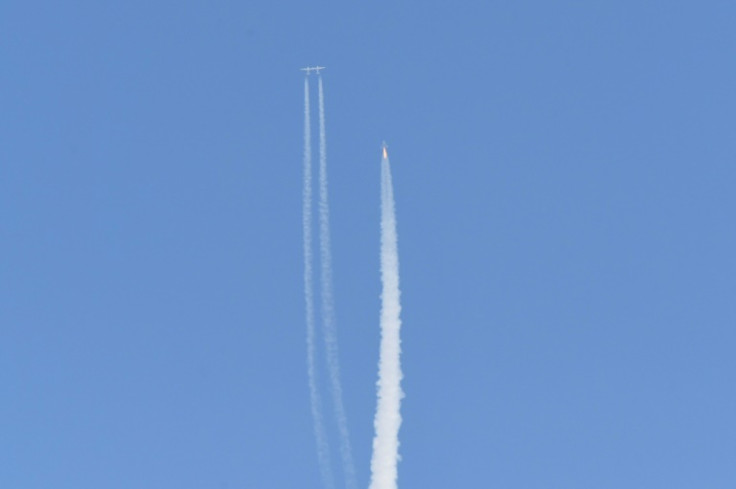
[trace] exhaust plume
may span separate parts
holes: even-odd
[[[313,288],[312,224],[312,171],[309,90],[308,78],[304,80],[304,142],[303,165],[304,178],[303,183],[303,242],[304,264],[304,282],[307,334],[307,367],[311,410],[317,447],[318,461],[321,475],[325,489],[334,489],[334,481],[330,460],[329,447],[322,417],[322,404],[319,392],[315,367],[315,320]]]
[[[333,291],[332,264],[330,237],[327,169],[326,162],[326,140],[323,83],[320,75],[318,85],[319,121],[319,206],[322,315],[327,360],[334,410],[337,421],[340,443],[340,448],[346,485],[346,489],[357,489],[357,484],[342,393],[340,374]]]
[[[375,435],[373,442],[373,454],[371,462],[371,480],[369,489],[397,489],[397,464],[400,459],[398,434],[401,423],[400,405],[403,394],[400,384],[403,376],[400,364],[400,311],[399,268],[395,211],[395,207],[389,159],[384,145],[381,167],[381,252],[382,304],[380,321],[381,331],[377,408],[374,421]]]

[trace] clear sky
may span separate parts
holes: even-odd
[[[379,143],[388,141],[395,185],[402,281],[404,399],[398,486],[525,489],[733,488],[736,480],[736,251],[735,4],[731,1],[468,1],[464,2],[80,1],[5,1],[0,9],[0,487],[22,489],[321,488],[307,389],[301,242],[302,65],[321,64],[324,70],[336,306],[346,407],[360,486],[368,486],[379,341]],[[335,420],[327,417],[336,462]]]

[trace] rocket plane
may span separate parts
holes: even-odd
[[[383,158],[386,159],[388,158],[387,149],[387,145],[385,141],[384,142],[383,140],[382,145]]]

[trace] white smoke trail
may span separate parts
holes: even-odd
[[[398,451],[399,445],[398,434],[401,423],[400,405],[403,394],[400,384],[403,376],[400,364],[400,310],[399,269],[396,224],[392,180],[389,161],[385,152],[381,164],[381,268],[382,286],[381,335],[377,408],[374,422],[375,432],[371,465],[371,480],[369,489],[397,489],[397,463],[400,458]]]
[[[312,178],[311,133],[309,95],[309,80],[305,77],[304,88],[305,103],[304,108],[304,144],[303,167],[304,176],[303,187],[303,240],[304,262],[304,282],[307,334],[307,366],[311,408],[317,447],[318,459],[321,475],[325,489],[334,489],[334,480],[330,462],[329,447],[323,421],[321,402],[317,381],[315,366],[315,320],[313,290],[312,251]]]
[[[357,489],[357,484],[344,405],[340,378],[340,374],[333,291],[332,264],[330,237],[327,170],[326,161],[326,141],[323,86],[321,75],[319,81],[319,134],[320,138],[319,157],[319,197],[321,280],[322,314],[327,360],[335,414],[337,421],[340,443],[340,450],[347,489]]]

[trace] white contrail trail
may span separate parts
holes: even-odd
[[[403,376],[400,364],[400,310],[399,269],[396,224],[392,180],[389,160],[384,148],[384,156],[381,163],[381,274],[382,280],[381,341],[380,350],[377,409],[374,422],[375,432],[371,465],[371,480],[369,489],[397,489],[397,463],[400,458],[398,451],[399,443],[398,434],[401,423],[400,405],[403,394],[400,383]]]
[[[315,320],[313,291],[312,250],[312,175],[311,134],[308,78],[305,78],[304,87],[304,143],[303,166],[304,177],[303,186],[303,240],[304,262],[304,282],[307,334],[307,366],[311,408],[317,447],[318,459],[321,475],[325,489],[334,489],[334,480],[330,462],[329,447],[323,421],[321,402],[317,381],[315,366]]]
[[[340,450],[347,489],[357,489],[357,484],[344,405],[341,385],[333,292],[332,265],[330,238],[327,170],[326,161],[326,142],[323,85],[321,75],[319,81],[319,150],[319,207],[322,315],[328,368],[333,399],[333,404],[338,427],[340,442]]]

